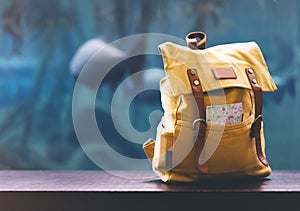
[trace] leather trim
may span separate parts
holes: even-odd
[[[237,76],[233,68],[231,67],[214,67],[216,68],[211,68],[212,71],[216,80],[227,79],[236,79],[237,77]]]
[[[262,109],[263,101],[262,90],[259,84],[258,83],[256,76],[252,68],[246,68],[246,72],[251,86],[254,92],[255,104],[255,118],[262,114]]]
[[[202,88],[201,83],[196,70],[194,69],[189,69],[188,68],[187,73],[191,86],[197,105],[199,113],[199,119],[201,119],[205,120],[206,118],[205,106],[204,101],[204,96]],[[195,145],[195,155],[196,165],[197,165],[200,172],[204,173],[208,173],[208,169],[206,164],[199,164],[199,158],[205,144],[205,140],[206,128],[207,126],[205,121],[199,121],[199,129]]]
[[[256,76],[253,69],[251,68],[246,68],[245,70],[254,93],[255,109],[255,120],[252,125],[250,133],[251,138],[255,138],[257,155],[262,164],[266,166],[270,166],[264,155],[262,151],[261,140],[261,135],[262,117],[262,113],[263,97],[262,90],[258,83]]]
[[[202,50],[206,48],[206,34],[202,32],[190,32],[186,37],[187,46],[192,49],[196,50],[198,49]]]

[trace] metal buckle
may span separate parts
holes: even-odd
[[[206,124],[204,125],[207,126],[207,124],[206,120],[201,118],[198,118],[194,120],[193,123],[193,128],[195,128],[195,126],[198,122]]]
[[[250,137],[253,138],[254,138],[256,133],[259,133],[261,129],[261,125],[260,124],[258,128],[257,129],[257,124],[259,120],[261,124],[262,118],[262,117],[260,114],[254,121],[252,124],[250,131]]]
[[[253,121],[256,122],[260,119],[261,121],[262,119],[262,115],[260,115]]]

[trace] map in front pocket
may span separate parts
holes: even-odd
[[[242,110],[242,103],[235,103],[233,104],[215,105],[206,107],[206,120],[207,124],[214,125],[234,124],[242,122],[243,115]]]

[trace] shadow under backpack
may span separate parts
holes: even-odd
[[[160,85],[161,98],[164,115],[157,128],[156,140],[150,139],[143,145],[144,150],[152,165],[153,171],[165,182],[190,182],[208,179],[229,179],[249,177],[266,177],[271,174],[271,169],[266,158],[262,116],[263,91],[271,92],[277,89],[271,77],[259,46],[254,42],[226,44],[206,48],[206,34],[201,32],[192,32],[186,36],[188,47],[182,46],[169,42],[163,43],[159,47],[163,59],[166,76],[161,80]]]

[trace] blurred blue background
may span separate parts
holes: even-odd
[[[265,95],[264,115],[265,133],[267,141],[267,155],[273,169],[300,169],[300,117],[299,113],[300,103],[300,86],[299,75],[300,55],[299,0],[189,0],[183,1],[175,0],[17,0],[0,0],[0,160],[0,169],[99,169],[85,154],[78,143],[72,120],[72,97],[79,64],[72,70],[72,62],[78,49],[85,43],[96,38],[100,43],[107,43],[129,35],[147,32],[169,34],[183,39],[189,31],[206,31],[208,38],[207,46],[233,42],[256,41],[260,46],[279,90],[275,93]],[[134,58],[116,67],[106,79],[107,85],[100,88],[98,97],[102,104],[96,111],[98,125],[111,146],[117,152],[133,158],[145,158],[141,145],[132,143],[121,137],[113,126],[110,113],[111,95],[119,84],[129,75],[141,70],[150,68],[163,69],[160,56],[149,56]],[[133,126],[140,131],[149,130],[148,116],[152,110],[161,109],[159,91],[147,91],[137,96],[132,103],[130,114]],[[149,80],[159,80],[157,76],[150,76],[145,79],[144,84]]]

